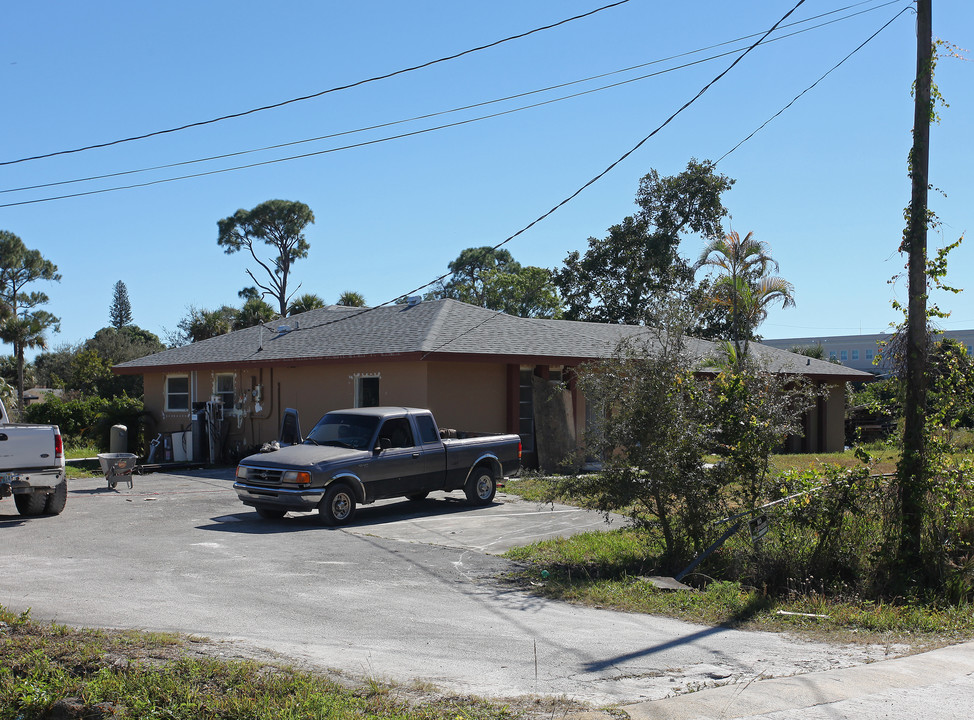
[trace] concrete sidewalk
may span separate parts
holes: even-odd
[[[623,707],[633,720],[665,719],[674,720],[786,719],[800,717],[804,720],[839,719],[871,720],[877,718],[926,718],[967,720],[974,716],[974,641],[911,656],[843,669],[812,673],[790,677],[751,681],[707,689],[692,693]]]

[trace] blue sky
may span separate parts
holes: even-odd
[[[465,247],[497,244],[567,197],[634,146],[731,63],[732,55],[597,92],[451,128],[307,158],[152,186],[0,208],[0,225],[59,265],[63,280],[43,287],[62,326],[50,345],[81,342],[107,324],[114,283],[126,282],[137,324],[164,337],[193,306],[237,305],[249,258],[225,255],[217,245],[217,220],[271,198],[303,201],[318,220],[307,231],[311,254],[293,268],[302,289],[334,302],[343,290],[359,290],[371,305],[387,301],[434,279]],[[609,0],[454,2],[236,2],[16,3],[6,8],[0,43],[0,84],[4,89],[0,162],[76,148],[244,111],[427,62],[595,9]],[[733,215],[727,227],[766,241],[795,290],[797,307],[772,312],[760,331],[766,338],[881,332],[897,319],[889,300],[906,295],[905,284],[887,284],[906,262],[897,252],[909,190],[905,167],[913,116],[910,87],[915,71],[915,14],[909,10],[717,167],[738,182],[723,200]],[[632,1],[593,16],[429,68],[237,119],[97,150],[0,166],[0,191],[133,170],[323,136],[458,108],[655,61],[767,30],[794,5],[794,0],[744,3]],[[808,0],[787,22],[850,8],[786,30],[791,33],[830,20],[848,18],[756,49],[695,103],[593,187],[506,246],[521,263],[552,267],[632,212],[638,180],[653,167],[664,175],[678,174],[690,158],[717,160],[902,10],[908,2]],[[971,139],[974,135],[974,62],[942,58],[935,79],[949,104],[932,132],[931,183],[947,193],[930,195],[943,227],[929,236],[933,249],[974,228]],[[157,180],[328,149],[468,119],[637,77],[749,44],[743,40],[717,49],[522,99],[366,132],[223,160],[102,180],[0,194],[0,205]],[[934,35],[964,48],[974,47],[974,6],[967,0],[934,2]],[[973,286],[964,294],[937,299],[953,313],[945,329],[974,328]],[[950,255],[950,281],[964,288],[974,276],[974,237]],[[690,237],[681,248],[689,258],[698,255],[703,239]]]

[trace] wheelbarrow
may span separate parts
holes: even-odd
[[[102,470],[105,475],[110,488],[115,489],[119,482],[127,482],[130,490],[133,486],[132,474],[136,467],[137,455],[129,453],[101,453],[97,455]]]

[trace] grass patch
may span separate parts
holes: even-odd
[[[816,639],[881,643],[902,642],[917,646],[930,646],[974,638],[974,616],[969,605],[951,605],[935,601],[926,602],[878,603],[853,597],[821,593],[810,580],[795,584],[791,589],[773,594],[737,582],[717,581],[698,573],[684,580],[697,587],[689,591],[661,591],[646,578],[658,573],[655,562],[663,550],[651,531],[627,528],[548,540],[508,551],[506,557],[523,563],[523,569],[512,577],[513,581],[544,597],[623,611],[655,614],[696,622],[757,630],[790,631]]]
[[[67,460],[86,458],[95,458],[100,451],[96,444],[86,441],[75,441],[65,444],[64,453]],[[103,476],[97,460],[85,463],[66,463],[66,478],[86,478]]]
[[[0,720],[33,720],[48,717],[54,705],[72,699],[77,717],[112,717],[121,720],[152,718],[195,720],[204,718],[251,719],[327,718],[337,720],[419,718],[425,720],[504,720],[529,714],[505,704],[491,703],[474,698],[456,698],[430,694],[429,687],[416,692],[371,681],[353,687],[320,674],[296,670],[285,665],[247,660],[218,660],[194,650],[202,639],[167,634],[89,630],[33,623],[27,613],[16,615],[0,607]]]

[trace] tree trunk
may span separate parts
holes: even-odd
[[[925,429],[927,396],[927,280],[926,273],[928,172],[929,156],[929,128],[931,117],[932,36],[931,13],[931,0],[917,0],[917,70],[915,90],[915,115],[910,166],[912,189],[910,211],[904,247],[908,254],[908,296],[905,421],[902,460],[898,469],[901,518],[899,555],[900,568],[906,573],[919,569],[927,474]]]

